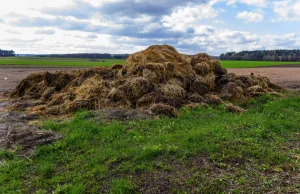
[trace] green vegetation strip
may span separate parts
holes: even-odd
[[[0,68],[2,64],[3,65],[15,65],[35,67],[82,67],[103,66],[110,66],[114,64],[124,64],[126,60],[114,59],[95,59],[98,61],[93,61],[89,59],[61,58],[39,58],[15,57],[2,57],[4,58],[0,58]]]
[[[119,122],[107,123],[94,121],[93,113],[85,111],[77,113],[73,119],[61,122],[49,121],[43,124],[43,128],[64,134],[65,138],[50,145],[39,147],[33,156],[29,158],[4,151],[0,152],[0,193],[146,193],[172,192],[177,193],[238,193],[244,191],[248,193],[297,193],[300,187],[299,182],[293,181],[299,174],[299,158],[300,124],[300,97],[295,97],[273,101],[271,96],[264,96],[251,101],[252,107],[245,114],[227,113],[222,106],[215,108],[202,108],[195,110],[183,109],[180,118],[162,118],[155,120]],[[260,107],[260,102],[268,102]]]
[[[50,58],[28,57],[0,57],[0,67],[4,65],[7,67],[7,65],[13,65],[31,67],[81,67],[104,66],[110,66],[114,64],[125,64],[125,59],[95,59],[99,61],[94,62],[89,59],[71,58]],[[242,68],[259,67],[263,67],[281,65],[293,65],[300,64],[300,62],[291,62],[257,61],[231,61],[221,61],[222,66],[226,68]]]
[[[224,68],[246,68],[263,67],[273,66],[282,65],[299,65],[300,63],[300,62],[291,62],[269,61],[239,61],[227,60],[223,60],[222,59],[221,64]]]

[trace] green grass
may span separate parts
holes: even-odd
[[[90,59],[67,58],[49,58],[29,57],[0,57],[0,68],[2,64],[3,65],[16,65],[40,67],[82,67],[103,66],[110,66],[114,64],[124,64],[126,60],[105,59],[105,62],[101,62],[102,59],[99,59],[99,62],[91,62]]]
[[[202,108],[195,110],[183,109],[179,118],[162,118],[154,120],[101,123],[94,122],[94,117],[92,113],[85,111],[77,113],[72,119],[61,122],[50,120],[41,125],[44,129],[51,130],[64,134],[65,138],[52,144],[39,147],[33,156],[28,158],[4,151],[0,152],[0,193],[125,193],[143,193],[147,192],[156,193],[160,192],[164,193],[239,193],[243,191],[247,193],[264,193],[272,191],[276,193],[298,193],[300,186],[297,178],[299,171],[299,161],[300,121],[300,97],[294,97],[272,101],[269,95],[252,101],[252,107],[244,114],[229,113],[220,108]],[[264,106],[259,104],[268,101]],[[291,182],[285,183],[288,178]]]
[[[260,67],[264,67],[280,65],[291,64],[300,64],[300,62],[291,62],[269,61],[239,61],[227,60],[223,60],[222,59],[221,64],[224,68],[247,68]]]
[[[28,67],[81,67],[104,66],[110,66],[114,64],[125,64],[125,60],[119,60],[105,59],[105,62],[92,62],[88,59],[68,58],[50,58],[28,57],[5,57],[1,58],[0,56],[0,68],[2,64],[3,65],[20,65]],[[226,68],[247,68],[254,67],[271,66],[289,64],[300,64],[300,62],[282,62],[262,61],[221,61],[221,65]]]

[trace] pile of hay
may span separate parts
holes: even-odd
[[[249,98],[268,93],[274,92],[278,87],[270,82],[268,78],[264,77],[251,75],[247,76],[239,76],[232,74],[227,74],[226,69],[222,68],[219,61],[206,54],[197,54],[193,56],[188,56],[177,52],[173,47],[166,45],[154,45],[143,51],[130,55],[124,66],[120,65],[115,65],[111,67],[96,67],[86,70],[77,70],[68,72],[42,73],[36,73],[29,76],[22,81],[14,90],[11,94],[11,97],[34,100],[42,100],[42,104],[28,109],[40,114],[64,115],[75,111],[79,109],[101,109],[118,107],[119,108],[132,108],[146,110],[154,114],[164,114],[172,116],[176,116],[176,110],[184,105],[192,106],[218,104],[224,104],[229,111],[241,112],[244,110],[234,106],[229,102],[246,102]]]

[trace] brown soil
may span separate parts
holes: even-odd
[[[258,171],[256,166],[246,160],[239,163],[233,162],[223,163],[219,163],[210,159],[208,155],[200,154],[181,161],[171,157],[168,159],[159,159],[153,161],[156,163],[156,168],[154,168],[152,173],[142,171],[136,174],[135,179],[139,192],[147,194],[158,193],[233,193],[232,190],[247,191],[244,193],[297,193],[298,189],[297,185],[299,182],[299,169],[292,170],[288,165],[285,170],[286,171],[278,172],[272,170],[268,171]],[[262,181],[267,178],[276,186],[271,189]],[[248,181],[242,181],[244,177]]]
[[[23,67],[19,65],[16,65],[12,67],[2,66],[0,66],[0,92],[7,92],[11,91],[17,86],[19,82],[29,75],[33,73],[40,72],[51,72],[68,70],[80,69],[78,68],[49,68],[41,67],[37,68],[27,67]]]
[[[0,112],[0,150],[5,149],[12,151],[17,151],[26,154],[32,154],[34,150],[37,146],[47,144],[59,139],[63,138],[63,136],[54,132],[50,131],[42,130],[38,127],[28,125],[27,122],[37,119],[37,115],[28,115],[23,113],[11,112]]]
[[[227,68],[228,72],[233,73],[240,75],[248,75],[252,73],[256,75],[260,75],[268,77],[270,81],[283,87],[289,89],[297,90],[300,91],[300,64],[299,66],[295,65],[287,65],[289,66],[272,67],[252,68]]]

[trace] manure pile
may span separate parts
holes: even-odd
[[[188,56],[177,52],[173,47],[166,45],[154,45],[143,51],[130,55],[124,66],[120,65],[115,65],[111,67],[94,67],[90,69],[69,71],[60,71],[53,73],[35,73],[30,75],[19,83],[11,94],[11,97],[27,100],[35,100],[39,102],[32,107],[27,108],[27,110],[40,114],[62,115],[71,113],[80,109],[91,109],[122,108],[146,110],[153,114],[163,114],[175,117],[177,109],[185,105],[193,107],[198,106],[216,105],[223,104],[229,111],[238,112],[243,112],[242,108],[233,106],[231,102],[244,103],[250,98],[260,95],[270,93],[275,93],[279,88],[270,82],[268,78],[260,76],[248,75],[250,76],[239,76],[227,73],[226,69],[222,68],[219,61],[206,54],[197,54],[193,56]]]

